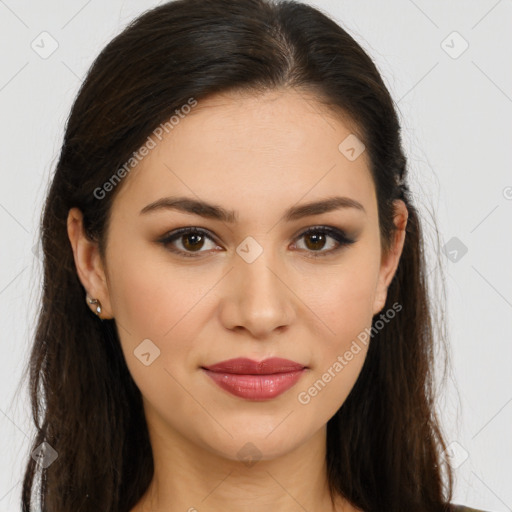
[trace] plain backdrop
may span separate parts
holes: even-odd
[[[495,0],[439,2],[431,0],[319,0],[308,2],[322,9],[350,32],[375,61],[399,109],[414,198],[424,218],[431,283],[442,282],[439,271],[443,270],[447,299],[445,313],[450,343],[451,369],[439,402],[450,451],[448,455],[456,474],[455,502],[495,512],[512,511],[512,241],[512,58],[512,0]],[[22,476],[33,431],[26,387],[15,396],[27,358],[34,329],[41,268],[40,253],[35,245],[42,203],[60,148],[66,117],[86,71],[105,44],[141,12],[159,4],[148,0],[51,0],[43,1],[0,0],[1,65],[0,70],[1,145],[0,162],[0,309],[1,313],[0,402],[0,511],[18,511]],[[440,232],[439,247],[432,235],[434,225]]]

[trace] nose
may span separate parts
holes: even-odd
[[[285,272],[276,262],[266,255],[266,250],[254,261],[249,263],[240,258],[235,259],[234,267],[228,275],[224,283],[223,296],[220,307],[220,316],[222,324],[229,330],[246,330],[255,338],[262,339],[267,338],[275,332],[284,331],[293,322],[296,312],[294,301],[295,296],[287,283]]]

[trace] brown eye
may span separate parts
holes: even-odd
[[[298,239],[304,238],[306,247],[305,250],[311,254],[311,257],[319,257],[332,254],[344,247],[354,243],[356,240],[347,237],[345,233],[339,229],[327,227],[314,227],[308,229],[299,236]],[[330,243],[331,248],[327,250],[323,250],[330,239],[335,241]]]
[[[324,234],[313,233],[305,235],[306,245],[308,249],[315,251],[321,249],[325,246],[326,240],[327,237]]]
[[[202,250],[206,241],[212,241],[212,248],[217,247],[212,237],[208,235],[206,231],[198,228],[189,227],[178,230],[158,241],[172,252],[188,257],[194,257],[209,251]]]
[[[200,234],[187,234],[182,236],[182,240],[185,240],[182,243],[186,250],[197,251],[195,250],[201,249],[204,244],[204,236]]]
[[[303,232],[298,238],[298,240],[304,239],[304,247],[298,247],[308,253],[308,257],[314,258],[324,256],[331,255],[348,245],[353,244],[356,240],[347,237],[345,233],[338,229],[324,226],[310,228]],[[188,227],[177,230],[158,241],[172,252],[185,257],[196,257],[209,252],[208,250],[202,250],[209,240],[212,244],[212,249],[219,248],[214,239],[210,236],[208,232],[200,228]],[[327,246],[328,250],[322,250]]]

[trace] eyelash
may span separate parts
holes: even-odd
[[[306,251],[314,254],[307,257],[318,258],[334,254],[343,248],[356,242],[356,240],[350,238],[342,231],[336,228],[325,226],[317,226],[309,228],[301,233],[297,238],[298,240],[305,236],[312,234],[326,234],[335,240],[339,244],[336,248],[325,251],[316,251],[308,250]],[[173,253],[186,257],[200,257],[200,253],[205,251],[198,251],[195,253],[169,248],[169,245],[174,241],[187,234],[198,234],[210,239],[212,242],[216,243],[214,239],[209,235],[207,231],[201,228],[191,227],[187,227],[176,230],[158,241]]]

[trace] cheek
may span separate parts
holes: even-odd
[[[348,350],[335,352],[323,365],[318,366],[296,392],[296,398],[302,418],[310,417],[312,423],[316,423],[318,427],[328,422],[344,403],[351,391],[359,376],[367,354],[367,345],[359,342],[354,344],[349,344]]]
[[[363,254],[354,252],[343,264],[335,267],[326,272],[314,276],[315,286],[311,286],[311,281],[307,278],[301,286],[307,287],[303,292],[304,296],[308,296],[308,306],[321,319],[324,326],[325,340],[325,354],[332,356],[332,349],[341,350],[362,330],[371,324],[373,313],[373,305],[378,275],[378,269],[376,258],[367,257]]]
[[[181,334],[189,332],[191,337],[197,322],[193,321],[195,307],[209,291],[215,281],[214,277],[203,271],[198,267],[194,269],[179,266],[171,262],[169,257],[154,248],[144,247],[124,255],[118,254],[117,259],[120,263],[113,266],[112,276],[111,297],[115,318],[135,339],[154,338],[162,341],[171,339],[178,330]]]
[[[377,279],[378,268],[376,260],[360,254],[356,258],[331,272],[329,276],[319,282],[319,291],[312,301],[311,308],[322,320],[325,327],[322,337],[317,335],[314,365],[310,374],[297,391],[297,401],[304,409],[304,415],[313,412],[326,422],[339,408],[344,402],[358,378],[366,357],[370,336],[372,320],[372,307]]]
[[[191,354],[202,325],[197,316],[202,310],[201,299],[211,287],[209,280],[195,280],[193,285],[185,273],[153,256],[134,252],[122,259],[112,276],[112,298],[118,333],[122,349],[129,372],[151,409],[166,417],[166,421],[172,421],[172,411],[180,410],[186,417],[196,416],[199,412],[190,397],[183,389],[181,383],[185,383],[192,366]]]
[[[193,323],[189,321],[192,315],[188,314],[198,300],[203,286],[193,289],[180,272],[164,262],[154,249],[136,248],[131,247],[129,251],[113,251],[111,256],[110,289],[110,297],[118,333],[127,365],[134,379],[141,389],[155,379],[169,379],[164,370],[168,365],[168,359],[178,359],[182,356],[177,354],[193,335]],[[168,347],[178,334],[183,342],[173,347],[172,358]],[[150,366],[143,363],[150,361]],[[141,356],[149,352],[149,356]]]
[[[371,295],[371,285],[355,279],[352,291],[343,288],[331,289],[327,295],[332,299],[324,319],[329,328],[329,336],[317,336],[312,367],[308,378],[304,380],[296,392],[296,398],[303,415],[310,417],[313,422],[326,423],[344,403],[358,378],[365,360],[370,340],[371,318],[371,303],[369,299]]]

